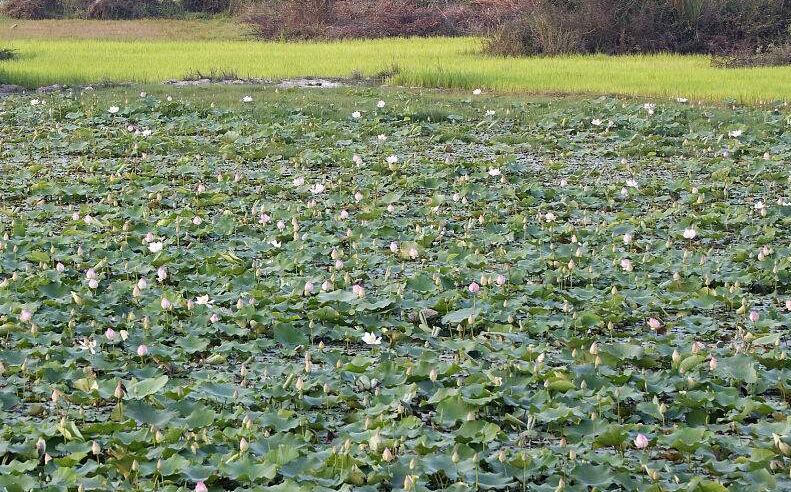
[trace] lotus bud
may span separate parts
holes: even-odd
[[[123,387],[120,381],[119,381],[116,386],[116,387],[114,391],[114,397],[119,400],[123,398],[125,392]]]
[[[244,452],[248,450],[249,448],[249,444],[247,440],[243,437],[242,437],[239,442],[239,448],[240,452]]]
[[[436,368],[432,368],[429,374],[429,378],[432,382],[436,382],[438,377],[438,374]]]
[[[395,458],[389,448],[385,448],[382,454],[382,457],[383,461],[388,462],[392,461]]]

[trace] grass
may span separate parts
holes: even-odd
[[[10,38],[4,26],[5,46],[19,50],[19,59],[0,63],[0,81],[32,87],[55,83],[88,84],[102,81],[152,83],[181,78],[191,73],[230,72],[243,77],[285,78],[301,76],[347,77],[357,73],[370,76],[399,69],[390,82],[397,85],[467,89],[480,87],[503,92],[607,94],[655,97],[684,97],[694,100],[720,101],[726,99],[750,103],[791,99],[791,67],[742,69],[713,68],[707,57],[666,55],[646,56],[584,56],[513,59],[485,57],[479,54],[480,40],[473,38],[398,39],[317,43],[285,43],[248,41],[237,39],[244,34],[228,21],[219,20],[219,32],[203,21],[156,21],[79,24],[85,21],[60,21],[49,24],[55,33],[48,37],[46,23],[22,23],[17,29],[26,29],[28,39]],[[82,32],[106,39],[66,39],[83,36]],[[195,39],[206,35],[212,39]],[[178,41],[172,38],[191,38]]]
[[[232,19],[218,16],[206,19],[146,19],[130,21],[122,20],[115,21],[70,19],[24,20],[0,17],[0,41],[37,39],[46,40],[82,39],[103,40],[146,40],[151,41],[174,40],[193,40],[214,41],[243,40],[249,38],[250,30]]]

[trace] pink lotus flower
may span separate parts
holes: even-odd
[[[397,242],[393,241],[392,241],[389,246],[390,251],[393,253],[397,253],[399,250],[399,248]]]
[[[629,272],[633,271],[633,265],[631,261],[627,258],[625,258],[621,260],[620,265],[623,270],[627,272]]]
[[[265,213],[261,213],[259,219],[259,223],[265,225],[271,221],[271,217],[267,214]]]
[[[475,282],[471,282],[468,287],[468,291],[473,294],[477,294],[480,290],[480,285]]]
[[[105,332],[105,337],[109,340],[113,340],[116,338],[117,334],[112,328],[107,328],[107,330]]]
[[[172,303],[168,299],[163,297],[161,300],[161,308],[164,310],[170,310],[172,307]]]
[[[213,313],[210,318],[210,322],[213,324],[218,322],[220,319],[218,314],[217,313]]]
[[[362,298],[365,294],[365,290],[363,286],[359,284],[354,284],[352,288],[353,292],[358,298]]]
[[[789,299],[785,301],[785,306],[786,310],[791,311],[791,299]]]
[[[503,274],[498,274],[495,281],[498,286],[503,286],[506,282],[507,279],[506,278]]]
[[[715,357],[711,357],[711,358],[709,361],[709,369],[712,371],[716,370],[718,363],[717,359]]]
[[[198,226],[199,226],[203,223],[203,219],[199,216],[195,216],[192,220],[193,225]]]
[[[198,481],[196,484],[194,491],[197,492],[208,492],[208,489],[204,482],[205,481]]]
[[[138,346],[137,351],[137,355],[141,357],[142,357],[148,354],[149,349],[148,348],[145,344],[142,344]]]
[[[331,290],[333,288],[333,284],[328,280],[325,280],[322,284],[321,286],[321,290],[326,292]]]
[[[345,210],[345,209],[340,212],[340,216],[339,214],[341,220],[344,220],[348,219],[349,215],[348,211]]]
[[[94,290],[98,288],[99,284],[98,280],[94,279],[90,279],[88,283],[89,288]]]
[[[304,286],[304,290],[305,294],[310,294],[314,292],[314,284],[311,282],[306,282]]]
[[[98,276],[94,268],[89,268],[86,273],[86,279],[90,280],[94,280],[98,279]]]
[[[157,271],[157,276],[160,282],[162,282],[167,279],[168,275],[166,266],[160,266]]]
[[[62,273],[65,271],[65,267],[64,264],[59,262],[56,266],[56,271],[60,273]]]
[[[140,278],[137,283],[137,288],[140,290],[144,290],[148,287],[147,280],[144,278]]]
[[[23,322],[30,322],[32,319],[33,314],[30,310],[24,309],[23,309],[20,314],[20,320]]]
[[[634,440],[635,447],[638,449],[644,449],[648,447],[649,443],[649,439],[644,434],[640,433],[638,433]]]
[[[751,312],[750,310],[749,317],[750,321],[755,323],[756,322],[760,319],[760,316],[758,312],[754,310],[752,310]]]
[[[657,330],[661,328],[662,327],[662,323],[657,319],[653,317],[650,317],[647,323],[649,327],[653,330]]]

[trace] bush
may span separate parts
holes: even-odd
[[[505,21],[488,38],[485,49],[492,54],[507,55],[582,53],[645,53],[669,51],[683,53],[720,53],[738,50],[755,50],[785,37],[791,24],[791,0],[564,0],[560,1],[539,0],[522,11],[520,16]]]
[[[91,19],[135,19],[147,17],[162,17],[172,13],[176,10],[177,6],[174,2],[168,0],[164,1],[154,0],[94,0],[87,6],[86,16]]]
[[[189,12],[216,13],[226,12],[230,10],[231,6],[230,0],[182,0],[182,4],[185,10]]]
[[[0,48],[0,61],[9,60],[16,58],[18,53],[17,50],[8,48]]]
[[[14,18],[27,19],[40,19],[53,18],[61,16],[63,12],[63,4],[58,0],[6,0],[1,7],[2,13]]]
[[[791,65],[791,41],[787,41],[781,44],[771,45],[765,48],[760,48],[754,51],[744,50],[739,50],[729,53],[713,57],[713,65],[725,68],[742,68]]]
[[[244,18],[255,27],[260,36],[269,39],[311,39],[374,38],[379,37],[456,35],[485,32],[498,23],[501,16],[515,8],[522,0],[429,1],[423,0],[290,0],[280,1],[270,0],[251,10]]]

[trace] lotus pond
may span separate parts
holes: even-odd
[[[160,94],[15,96],[0,104],[0,490],[240,490],[321,491],[335,490],[722,491],[791,490],[791,360],[788,356],[791,319],[791,117],[785,108],[706,107],[609,99],[552,101],[465,95],[424,100],[409,91],[348,89],[334,93],[333,109],[293,93],[260,92],[225,105]]]

